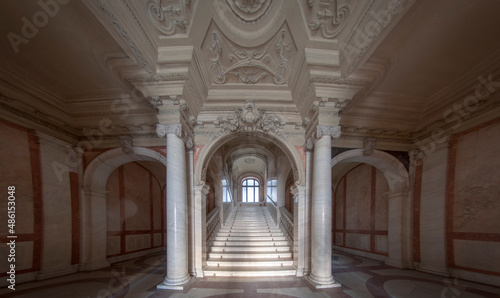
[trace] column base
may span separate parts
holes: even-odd
[[[187,275],[186,277],[178,279],[173,279],[175,280],[165,278],[165,279],[161,284],[157,285],[157,289],[172,290],[182,290],[186,289],[188,285],[192,283],[196,278],[197,277],[193,276]]]
[[[332,275],[331,279],[325,280],[318,280],[313,277],[314,276],[308,275],[307,277],[306,275],[306,279],[315,289],[319,289],[332,288],[341,287],[341,284],[334,279]]]

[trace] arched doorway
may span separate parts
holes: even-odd
[[[408,172],[402,163],[392,155],[375,149],[371,155],[363,155],[364,149],[354,149],[341,153],[332,159],[331,164],[333,172],[332,181],[332,186],[336,187],[345,174],[360,164],[367,164],[372,166],[381,172],[387,181],[389,190],[387,194],[388,202],[388,256],[386,264],[402,268],[406,268],[410,267],[411,254],[410,237],[410,216],[409,177]]]
[[[209,180],[212,186],[213,177],[209,179],[207,175],[217,176],[221,181],[219,189],[223,189],[222,180],[226,185],[233,185],[233,194],[238,192],[238,202],[258,202],[276,216],[275,220],[279,223],[279,208],[284,206],[285,188],[286,179],[291,171],[295,186],[305,186],[305,168],[304,161],[296,147],[286,141],[271,134],[259,132],[246,132],[245,134],[239,133],[228,133],[220,136],[203,147],[200,151],[194,168],[195,212],[195,260],[197,276],[203,276],[203,271],[207,248],[205,239],[210,238],[207,234],[214,229],[210,217],[210,227],[208,232],[205,226],[207,222],[206,212],[203,208],[206,194],[211,190],[205,186]],[[276,194],[278,199],[276,203],[263,199],[266,194],[266,188],[269,180],[275,180],[279,176],[284,183],[277,183]],[[294,261],[301,273],[304,266],[304,250],[298,250],[294,256]],[[253,199],[249,201],[249,193],[241,194],[242,189],[252,189]],[[304,203],[305,199],[305,193],[301,192],[297,202]],[[227,214],[221,214],[219,224],[223,225]],[[303,226],[297,224],[294,228],[304,230]],[[222,191],[219,199],[222,207],[223,201]],[[304,241],[304,238],[296,237],[295,241]],[[257,186],[259,196],[255,196]],[[222,212],[226,212],[225,208],[221,208]],[[303,207],[296,210],[303,211]],[[221,169],[218,173],[215,169]],[[251,180],[244,180],[251,177]],[[246,165],[243,169],[241,165]]]

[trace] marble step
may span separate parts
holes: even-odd
[[[293,266],[293,259],[256,259],[255,260],[249,259],[234,259],[230,260],[226,259],[217,259],[207,259],[207,266],[220,267],[274,267]]]
[[[224,226],[219,229],[219,231],[228,232],[226,231],[241,232],[256,232],[262,230],[265,232],[270,230],[270,231],[274,232],[281,231],[281,229],[273,225],[271,226],[256,228],[250,228],[248,227],[244,228],[238,227],[234,227]]]
[[[217,236],[222,237],[232,237],[230,236],[236,237],[240,237],[244,236],[255,237],[263,236],[278,237],[283,236],[283,232],[276,232],[274,233],[266,231],[267,232],[223,232],[219,231],[217,235]]]
[[[281,259],[292,258],[292,253],[284,251],[282,252],[226,252],[213,252],[209,253],[209,258],[212,259],[265,259],[263,258],[270,259]]]
[[[288,245],[288,241],[235,241],[225,241],[215,240],[217,241],[213,241],[213,246],[223,246],[221,247],[228,246],[271,246],[269,247],[278,246],[283,246]]]
[[[247,234],[258,233],[277,234],[282,233],[282,231],[278,229],[274,228],[258,229],[222,229],[222,227],[219,231],[219,233],[226,234],[226,235],[229,233],[238,233]]]
[[[271,269],[267,267],[214,267],[210,266],[205,268],[204,272],[205,276],[210,277],[259,277],[282,276],[296,276],[296,269],[292,266],[288,266],[280,267],[280,269]]]
[[[265,252],[290,252],[290,248],[287,244],[283,246],[212,246],[210,250],[212,252],[250,252],[254,253]]]
[[[215,236],[214,239],[216,241],[230,241],[228,242],[237,241],[284,241],[286,240],[285,236],[272,236],[266,235],[268,236]]]

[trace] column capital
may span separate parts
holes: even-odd
[[[341,135],[341,127],[339,126],[328,126],[318,125],[316,135],[318,139],[324,136],[328,136],[329,135],[333,138],[338,139]]]
[[[314,147],[314,141],[313,137],[311,137],[307,139],[304,145],[304,150],[305,148],[306,153],[312,151]]]
[[[192,138],[188,136],[186,136],[185,139],[185,143],[187,148],[192,151],[194,147],[194,143]]]
[[[182,125],[180,124],[157,124],[156,131],[157,135],[160,137],[165,137],[169,134],[174,134],[181,139],[182,135]]]

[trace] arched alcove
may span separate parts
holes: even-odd
[[[121,148],[112,149],[101,154],[93,159],[86,168],[83,178],[82,231],[82,246],[83,259],[82,261],[84,270],[94,270],[109,266],[106,256],[106,185],[109,177],[112,172],[119,167],[127,163],[133,162],[152,161],[159,162],[166,166],[166,158],[159,153],[149,149],[140,147],[132,147],[132,152],[129,154],[124,153]]]
[[[409,221],[411,213],[409,209],[411,205],[409,194],[409,177],[408,172],[402,163],[395,157],[383,151],[376,150],[370,155],[363,155],[364,149],[354,149],[342,153],[334,157],[331,162],[332,169],[333,173],[332,178],[332,187],[336,188],[338,183],[344,175],[359,164],[368,164],[381,171],[386,179],[389,188],[388,197],[388,258],[385,262],[390,265],[402,268],[406,268],[410,267],[410,238],[411,234]]]

